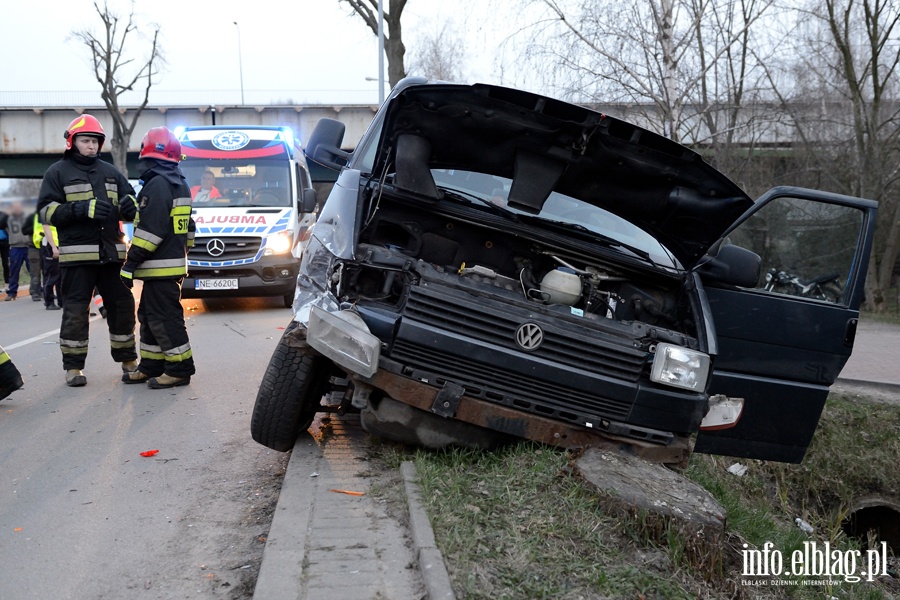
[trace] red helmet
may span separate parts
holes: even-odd
[[[88,135],[99,139],[98,153],[101,150],[105,139],[105,134],[101,125],[95,117],[89,114],[85,114],[74,119],[69,125],[64,133],[65,143],[65,149],[71,151],[74,139],[76,135]]]
[[[181,145],[174,133],[165,127],[156,127],[148,131],[143,138],[139,158],[155,158],[178,163],[181,159]]]

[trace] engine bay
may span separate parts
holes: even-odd
[[[397,310],[402,308],[411,285],[432,282],[463,289],[473,294],[519,305],[526,304],[533,310],[553,314],[588,327],[599,327],[649,346],[655,341],[669,341],[690,347],[697,347],[695,319],[681,279],[617,264],[603,256],[582,251],[584,246],[560,244],[557,236],[543,242],[540,229],[528,236],[483,223],[471,217],[443,212],[434,205],[416,207],[405,201],[394,203],[383,197],[377,212],[362,226],[355,261],[343,261],[332,275],[333,291],[340,301],[383,304]]]

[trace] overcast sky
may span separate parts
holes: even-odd
[[[240,88],[237,21],[239,25],[245,90],[344,90],[346,101],[377,101],[377,82],[366,81],[366,77],[377,77],[377,38],[349,8],[335,0],[138,0],[134,6],[140,30],[149,32],[151,22],[161,25],[162,45],[167,60],[156,90],[236,90]],[[73,30],[89,27],[99,32],[99,20],[90,0],[22,0],[3,2],[4,35],[0,39],[0,91],[96,91],[86,48],[70,37]],[[446,20],[451,22],[469,47],[464,73],[471,81],[501,82],[496,61],[497,28],[505,24],[492,24],[486,1],[409,0],[403,15],[404,39],[409,51],[419,33]],[[129,4],[126,0],[109,0],[120,13],[127,12]]]

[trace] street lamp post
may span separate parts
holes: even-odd
[[[241,94],[241,105],[244,105],[244,89],[242,69],[242,59],[241,40],[240,29],[237,21],[233,22],[237,29],[238,37],[239,63],[240,84]]]
[[[384,103],[384,89],[385,87],[384,76],[384,11],[383,0],[378,0],[378,67],[379,73],[378,77],[379,85],[379,104]]]

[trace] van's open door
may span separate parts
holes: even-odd
[[[756,288],[741,288],[704,281],[718,340],[718,353],[709,392],[746,399],[741,417],[735,428],[719,431],[700,431],[695,448],[696,452],[800,463],[813,436],[829,390],[851,353],[875,227],[877,202],[800,188],[781,187],[768,191],[727,232],[724,241],[753,250],[762,258],[761,276]]]

